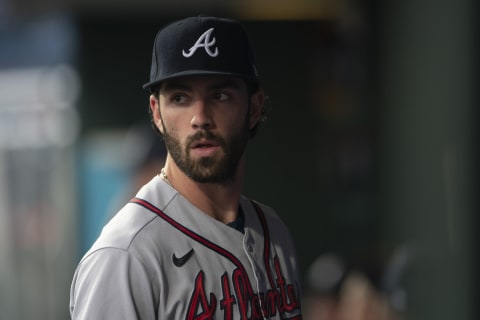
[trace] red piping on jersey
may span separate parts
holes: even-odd
[[[265,241],[264,242],[264,260],[267,276],[270,283],[271,288],[274,289],[275,287],[275,283],[274,283],[270,267],[270,242],[268,226],[265,216],[262,209],[260,207],[256,202],[252,201],[251,202],[255,209],[258,215],[263,229],[264,237]],[[280,314],[279,314],[281,319],[284,319],[283,315],[280,312],[280,307],[279,310],[278,308]]]
[[[231,253],[193,231],[184,226],[173,219],[167,215],[158,208],[149,202],[143,199],[137,198],[130,199],[130,203],[134,203],[142,206],[154,213],[174,227],[194,240],[205,246],[210,249],[218,253],[228,259],[246,275],[247,273],[241,262]]]
[[[259,219],[262,225],[264,236],[265,241],[264,246],[264,260],[267,276],[270,283],[272,289],[276,287],[275,286],[272,275],[269,262],[270,260],[270,243],[268,226],[266,222],[265,216],[262,210],[259,205],[255,202],[251,201],[259,217]]]

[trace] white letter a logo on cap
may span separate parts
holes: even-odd
[[[213,52],[212,49],[213,45],[214,47],[216,40],[213,36],[211,40],[211,35],[214,30],[214,28],[210,28],[201,35],[195,43],[188,51],[182,50],[182,53],[184,57],[188,58],[192,56],[196,51],[199,48],[203,47],[209,56],[214,57],[218,56],[218,49],[217,47],[213,48]]]

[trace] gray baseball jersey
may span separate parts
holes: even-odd
[[[299,272],[293,243],[286,227],[270,208],[252,201],[242,196],[241,207],[244,214],[244,229],[243,233],[203,213],[163,180],[157,176],[142,188],[134,199],[121,209],[104,228],[100,236],[78,265],[71,288],[70,299],[70,311],[73,319],[226,319],[301,319]]]

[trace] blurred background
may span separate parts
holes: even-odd
[[[478,6],[475,0],[442,0],[392,1],[370,0],[59,0],[0,0],[0,319],[67,319],[69,288],[76,264],[98,235],[104,223],[149,179],[161,169],[165,149],[149,128],[148,95],[140,86],[148,80],[153,40],[158,29],[171,20],[197,14],[210,14],[242,19],[255,47],[261,80],[270,98],[268,119],[249,147],[245,194],[273,206],[288,225],[297,243],[304,288],[305,319],[436,319],[479,319],[479,278],[478,193],[479,189],[478,152],[479,97]]]

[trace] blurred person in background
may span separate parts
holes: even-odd
[[[345,261],[338,254],[328,253],[318,257],[309,268],[307,276],[307,285],[308,289],[305,294],[304,307],[304,320],[401,320],[404,306],[394,302],[394,291],[400,291],[399,284],[395,283],[396,288],[391,288],[387,283],[396,271],[397,263],[389,265],[382,280],[384,288],[380,288],[358,267],[348,267]]]
[[[165,166],[106,225],[96,242],[79,263],[71,286],[70,310],[72,319],[302,319],[299,268],[293,241],[287,228],[272,209],[242,195],[244,172],[245,152],[249,139],[254,136],[264,114],[265,95],[260,86],[251,46],[243,28],[237,21],[212,17],[191,17],[170,24],[157,33],[153,51],[150,81],[143,87],[150,90],[150,110],[154,127],[163,137],[167,151]]]

